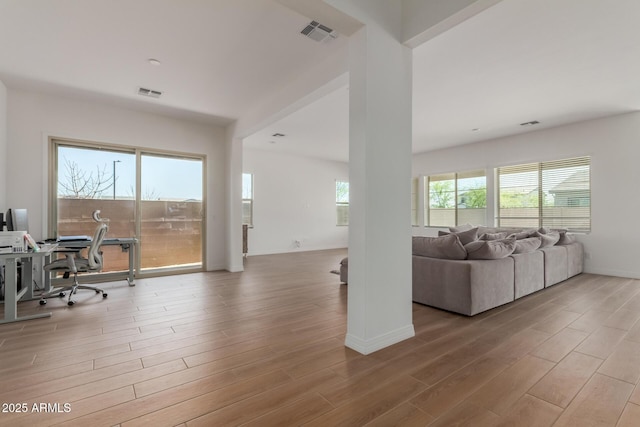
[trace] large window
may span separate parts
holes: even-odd
[[[337,217],[336,226],[348,226],[349,222],[349,183],[345,181],[336,181],[336,209]]]
[[[411,192],[411,210],[412,226],[419,226],[419,213],[418,209],[419,205],[419,178],[417,177],[412,179]]]
[[[590,231],[590,208],[591,204],[590,183],[590,157],[581,157],[562,160],[503,167],[497,169],[498,206],[497,220],[498,226],[567,228],[573,231]]]
[[[249,173],[242,173],[242,218],[243,223],[253,227],[253,175]]]
[[[425,177],[425,225],[445,227],[463,224],[486,224],[486,176],[484,170],[443,174]]]
[[[135,271],[202,269],[203,256],[204,214],[203,196],[204,192],[204,157],[144,151],[133,147],[121,147],[53,139],[51,143],[50,166],[50,183],[49,236],[53,237],[63,235],[92,235],[96,225],[91,216],[92,212],[99,209],[102,217],[109,220],[108,238],[125,237],[137,237],[139,242]],[[118,246],[104,246],[104,272],[124,271],[128,269],[128,253],[123,253]]]

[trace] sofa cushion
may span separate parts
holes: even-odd
[[[523,230],[518,228],[500,227],[496,227],[478,226],[478,231],[479,235],[485,234],[488,233],[493,233],[506,232],[510,234],[513,233],[518,232]]]
[[[512,237],[512,236],[519,240],[529,238],[533,236],[537,230],[533,229],[529,230],[524,230],[515,232],[509,235],[508,237]]]
[[[558,242],[560,238],[560,234],[558,232],[548,231],[547,233],[543,233],[538,230],[533,236],[541,238],[541,243],[540,247],[547,247],[554,246]]]
[[[479,240],[465,245],[466,251],[467,249],[468,259],[499,259],[504,258],[510,255],[514,252],[516,245],[516,238],[511,238],[509,239],[493,240],[485,241]]]
[[[498,232],[496,233],[485,233],[480,236],[479,235],[479,240],[500,240],[505,239],[509,236],[507,232]]]
[[[456,233],[458,232],[471,230],[474,226],[470,224],[466,223],[468,224],[459,225],[454,227],[449,227],[449,231],[452,232]]]
[[[560,230],[559,233],[560,237],[557,243],[555,244],[560,245],[568,245],[576,242],[576,240],[575,235],[574,235],[570,233],[565,230]]]
[[[538,249],[541,245],[541,239],[538,237],[530,237],[524,239],[516,240],[516,247],[513,253],[516,254],[529,253],[534,251]]]
[[[412,254],[421,256],[433,258],[462,260],[466,258],[467,252],[456,234],[453,233],[438,237],[414,236],[412,240]]]
[[[471,229],[459,232],[455,232],[439,231],[438,234],[439,237],[446,235],[452,234],[458,236],[460,242],[464,245],[473,241],[477,240],[478,236],[478,228],[476,227]]]

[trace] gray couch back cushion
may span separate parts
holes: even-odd
[[[515,254],[528,253],[533,252],[538,249],[541,245],[541,239],[538,237],[531,237],[527,238],[516,240],[516,247],[513,253]]]
[[[465,248],[456,234],[449,234],[438,237],[414,236],[412,242],[412,251],[414,255],[425,256],[425,257],[445,259],[462,260],[466,258],[467,254]]]
[[[512,254],[515,249],[517,240],[514,237],[509,239],[495,240],[490,240],[486,241],[480,240],[469,243],[465,247],[468,255],[468,259],[472,260],[473,259],[477,260],[486,259],[499,259],[504,258]]]

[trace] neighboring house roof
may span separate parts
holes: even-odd
[[[550,193],[554,194],[562,192],[582,192],[590,190],[590,173],[589,169],[582,169],[575,172],[556,186],[549,190]]]

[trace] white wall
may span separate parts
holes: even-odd
[[[72,138],[91,141],[202,154],[207,155],[207,254],[206,265],[209,270],[225,268],[225,220],[225,137],[223,128],[105,105],[19,90],[9,89],[7,99],[7,119],[8,135],[6,176],[13,179],[7,186],[6,205],[12,207],[26,207],[30,212],[30,230],[36,238],[46,237],[47,193],[47,136]]]
[[[4,84],[0,80],[0,212],[5,212],[7,207],[6,202],[6,184],[8,176],[7,175],[7,95],[7,90]]]
[[[498,166],[567,158],[587,155],[591,155],[591,181],[592,201],[591,210],[592,228],[591,233],[577,236],[585,245],[586,256],[585,270],[592,273],[640,278],[640,264],[638,260],[638,247],[640,240],[640,229],[638,218],[640,210],[640,169],[638,165],[640,158],[640,112],[622,115],[533,132],[526,134],[430,152],[414,156],[413,175],[426,175],[438,173],[487,168],[489,173]],[[424,230],[415,230],[414,234],[421,234]]]
[[[293,252],[348,247],[348,227],[336,226],[335,189],[335,180],[348,180],[348,164],[289,155],[272,153],[266,150],[250,149],[244,148],[243,153],[243,172],[254,174],[254,227],[249,230],[249,255]],[[301,240],[301,247],[295,246],[295,240]]]

